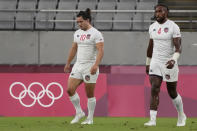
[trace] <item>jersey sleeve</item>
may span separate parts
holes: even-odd
[[[101,33],[99,32],[97,32],[95,36],[95,43],[104,42],[104,39]]]
[[[152,25],[150,25],[149,28],[149,34],[151,40],[152,38]]]
[[[73,42],[76,43],[77,43],[76,37],[77,39],[76,35],[76,31],[73,36]]]
[[[181,37],[180,29],[178,25],[174,23],[173,28],[173,38],[180,37]]]

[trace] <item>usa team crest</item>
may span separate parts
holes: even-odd
[[[90,75],[86,75],[85,78],[86,81],[89,81],[90,79]]]
[[[170,79],[170,75],[166,74],[165,77],[168,81]]]
[[[167,33],[169,29],[168,28],[167,26],[165,29],[164,27],[164,32]]]
[[[92,34],[87,34],[86,39],[90,39],[91,35]]]

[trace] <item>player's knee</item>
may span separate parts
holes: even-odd
[[[67,91],[67,92],[69,96],[73,96],[75,92],[72,88],[68,88]]]
[[[160,88],[158,87],[152,87],[151,90],[151,92],[155,94],[159,94],[160,90]]]
[[[90,98],[94,97],[94,94],[90,93],[86,95],[88,96],[86,97]]]
[[[177,93],[175,92],[169,92],[169,95],[171,99],[175,99],[177,97]]]
[[[160,88],[160,84],[155,82],[153,83],[152,84],[152,88]]]
[[[86,95],[89,99],[90,98],[94,97],[94,93],[95,92],[86,90]]]
[[[173,95],[169,95],[171,99],[174,99],[177,98]]]

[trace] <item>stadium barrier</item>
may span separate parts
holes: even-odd
[[[36,73],[32,71],[28,73],[22,72],[14,73],[8,72],[0,73],[0,81],[1,85],[0,92],[0,104],[2,105],[0,109],[0,116],[5,116],[71,116],[75,114],[75,112],[66,92],[67,84],[67,80],[70,74],[60,73]],[[97,100],[97,104],[95,112],[95,116],[128,117],[144,117],[149,116],[149,106],[150,92],[151,88],[150,86],[148,77],[145,73],[145,66],[111,66],[109,72],[101,73],[97,82],[95,93]],[[197,89],[196,87],[197,83],[197,66],[180,66],[180,72],[178,86],[178,91],[181,95],[183,99],[184,105],[184,109],[188,117],[197,117],[197,97],[196,93]],[[160,104],[159,109],[158,116],[163,117],[173,117],[178,116],[174,107],[173,107],[171,99],[168,96],[165,83],[163,83],[161,88],[160,97]],[[87,113],[87,100],[85,92],[84,85],[82,84],[77,91],[79,94],[81,101],[81,105],[84,111]]]

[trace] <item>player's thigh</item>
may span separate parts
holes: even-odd
[[[176,91],[177,87],[177,82],[176,81],[174,82],[166,82],[166,84],[169,96],[174,99],[175,98],[177,97],[177,89]]]
[[[80,65],[77,63],[75,63],[70,74],[68,81],[68,90],[72,90],[70,89],[75,90],[76,90],[79,85],[83,82],[83,79],[82,74],[80,70]]]
[[[74,78],[73,77],[69,77],[68,82],[68,89],[66,90],[71,91],[75,91],[79,85],[83,82],[83,80]]]
[[[162,81],[162,77],[157,75],[150,75],[149,78],[150,82],[152,86],[152,88],[160,88]]]

